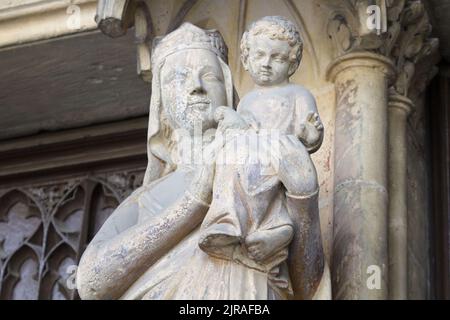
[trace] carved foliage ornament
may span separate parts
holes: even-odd
[[[334,43],[338,56],[355,51],[369,51],[383,55],[392,59],[397,69],[397,79],[394,85],[395,91],[404,96],[408,96],[411,83],[414,76],[417,64],[422,61],[424,57],[432,55],[437,51],[438,43],[437,39],[430,38],[431,26],[422,1],[418,0],[369,0],[337,1],[326,1],[332,12],[328,27],[328,36]],[[377,22],[375,29],[370,28],[372,19]],[[431,74],[428,78],[434,73],[433,69]]]

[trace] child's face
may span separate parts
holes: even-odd
[[[287,81],[289,77],[289,70],[290,64],[289,55],[291,51],[291,47],[287,41],[282,40],[272,39],[266,35],[261,34],[249,37],[249,54],[246,66],[252,77],[255,83],[261,86],[268,86],[277,85]]]

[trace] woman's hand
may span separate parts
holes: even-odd
[[[248,126],[244,119],[233,109],[230,107],[221,106],[216,108],[214,116],[215,119],[218,123],[218,131],[224,133],[229,129],[247,129]]]

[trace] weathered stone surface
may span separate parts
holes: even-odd
[[[393,68],[391,62],[382,56],[370,53],[355,53],[345,55],[332,64],[329,70],[329,77],[336,83],[337,97],[335,140],[335,179],[333,261],[333,281],[334,299],[387,299],[387,208],[388,204],[387,183],[387,97],[388,79],[392,76]],[[376,289],[368,288],[367,283],[369,266],[377,266],[381,273],[381,286]]]
[[[431,162],[421,156],[425,151],[424,125],[417,121],[425,112],[414,111],[405,129],[406,116],[395,111],[386,111],[385,88],[378,74],[386,71],[356,56],[351,58],[360,65],[345,65],[359,72],[339,71],[340,76],[349,72],[347,79],[326,80],[326,67],[340,56],[356,52],[363,52],[385,57],[393,63],[396,71],[389,91],[411,101],[415,110],[429,80],[435,73],[433,66],[438,59],[436,39],[430,39],[430,25],[425,6],[433,13],[434,33],[445,38],[445,1],[439,1],[439,7],[424,1],[357,1],[323,0],[318,1],[228,0],[225,7],[222,0],[147,0],[139,2],[139,8],[133,13],[134,6],[116,10],[113,23],[106,27],[106,31],[125,33],[130,17],[135,19],[135,30],[128,30],[128,36],[114,40],[91,34],[51,42],[35,43],[30,46],[4,49],[0,53],[0,63],[7,94],[0,94],[0,104],[5,106],[5,126],[11,126],[7,131],[0,130],[0,139],[31,134],[44,130],[55,130],[123,119],[129,116],[146,117],[150,89],[134,76],[137,62],[139,75],[148,82],[151,78],[150,44],[155,37],[165,35],[187,21],[206,29],[219,29],[229,47],[229,64],[236,90],[242,98],[253,85],[253,79],[240,63],[239,42],[247,23],[266,15],[280,14],[295,22],[305,43],[303,62],[291,80],[310,89],[317,103],[317,109],[325,128],[322,146],[313,156],[320,188],[319,206],[324,254],[327,261],[335,266],[335,279],[343,288],[335,287],[335,297],[374,298],[386,297],[384,277],[382,292],[363,289],[368,275],[364,267],[374,259],[373,254],[383,258],[387,242],[391,244],[388,250],[391,280],[389,298],[403,298],[407,289],[410,297],[429,297],[430,270],[429,195],[426,191],[430,185],[426,173]],[[61,36],[74,32],[67,29],[65,6],[58,1],[24,0],[8,1],[0,3],[0,29],[8,31],[0,41],[1,47]],[[138,143],[123,147],[126,139],[112,147],[100,146],[98,154],[92,155],[92,146],[76,155],[77,146],[64,155],[59,151],[15,161],[17,154],[33,141],[22,138],[1,145],[0,152],[7,151],[8,157],[2,157],[4,184],[14,183],[15,173],[24,179],[33,169],[59,171],[65,164],[80,166],[106,163],[109,154],[115,154],[110,161],[131,153],[143,157]],[[93,18],[96,0],[73,0],[83,9],[82,30],[90,30],[95,27]],[[378,32],[367,27],[367,6],[375,4],[381,7],[381,28]],[[34,266],[30,261],[24,264],[24,275],[32,274]],[[106,64],[125,66],[118,76]],[[56,101],[62,113],[57,120],[52,112],[56,106],[49,101]],[[100,136],[93,141],[120,136],[120,132]],[[381,244],[373,244],[372,232],[378,233]],[[44,147],[25,151],[26,156],[48,148]],[[37,8],[52,8],[50,13],[40,15]],[[35,113],[29,113],[29,101],[36,102]],[[390,227],[389,234],[383,238],[383,224]],[[363,249],[372,253],[360,255],[353,253]],[[57,68],[37,61],[53,61]],[[34,28],[24,28],[24,21],[28,21]],[[91,66],[93,60],[101,60],[101,66],[95,63]],[[446,40],[441,52],[446,55]],[[404,129],[408,131],[408,137],[405,143]],[[56,84],[44,79],[57,79]],[[391,149],[384,149],[389,140]],[[18,143],[17,149],[8,143]],[[174,167],[166,166],[166,173]],[[388,270],[382,266],[383,276]],[[114,47],[104,47],[106,42]],[[31,54],[37,59],[27,59]],[[407,173],[408,183],[403,182]],[[406,239],[410,240],[405,250]],[[117,0],[118,5],[126,1]]]
[[[31,46],[0,50],[0,87],[8,89],[0,94],[0,139],[4,139],[33,134],[44,131],[52,131],[79,127],[88,125],[132,118],[148,114],[148,100],[150,96],[149,86],[136,77],[136,62],[133,35],[111,41],[100,33],[92,33]]]
[[[408,187],[407,202],[408,211],[407,230],[408,245],[407,249],[408,283],[408,299],[428,299],[432,298],[431,288],[430,284],[431,278],[431,249],[432,243],[428,240],[433,237],[430,233],[431,192],[430,169],[427,165],[430,161],[428,147],[427,120],[424,100],[420,99],[416,104],[415,110],[411,115],[407,123],[407,150],[408,154],[407,171],[407,183]]]
[[[255,89],[242,98],[236,113],[233,109],[231,74],[226,62],[226,48],[220,35],[214,31],[205,31],[187,23],[155,43],[152,60],[153,75],[148,140],[149,163],[143,185],[124,201],[105,223],[82,257],[77,275],[78,290],[83,299],[121,298],[126,299],[259,299],[288,298],[305,299],[330,297],[330,282],[322,246],[318,201],[318,183],[315,169],[308,152],[315,152],[323,141],[323,127],[312,95],[304,88],[289,83],[289,78],[299,66],[303,44],[294,24],[281,17],[266,17],[253,24],[242,40],[243,62],[255,82]],[[222,142],[218,136],[228,135],[231,129],[241,130],[242,135],[264,138],[264,130],[275,130],[277,134],[258,146],[269,152],[270,163],[262,164],[261,151],[251,147],[234,149],[234,139]],[[213,162],[198,161],[190,162],[192,153],[195,161],[204,150],[211,153]],[[228,152],[236,154],[231,163],[219,163],[221,155]],[[183,152],[187,149],[201,137],[198,152]],[[216,126],[215,139],[210,143],[205,136]],[[198,269],[205,271],[199,276]]]
[[[407,118],[412,109],[413,105],[410,99],[392,92],[389,94],[389,129],[388,129],[389,141],[389,206],[389,295],[391,299],[403,300],[407,299],[407,287],[408,283],[407,278],[408,271],[407,258],[407,230],[408,216],[407,197],[408,191],[406,167],[407,169],[407,141],[406,134]]]
[[[97,26],[94,20],[97,0],[72,0],[68,1],[62,0],[55,1],[37,0],[8,0],[0,3],[0,28],[2,31],[2,36],[0,39],[0,48],[24,44],[36,41],[45,40],[72,34],[95,30]]]

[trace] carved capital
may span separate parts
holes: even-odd
[[[391,60],[382,55],[366,51],[364,52],[357,52],[349,53],[339,57],[332,62],[329,66],[327,70],[327,79],[334,82],[339,73],[351,68],[369,68],[371,72],[376,71],[384,73],[391,82],[395,73],[395,68]]]
[[[331,13],[327,28],[328,36],[334,43],[339,56],[340,55],[357,50],[376,50],[382,46],[383,42],[383,38],[382,33],[386,33],[387,24],[386,5],[384,0],[348,0],[340,1],[330,0],[325,2],[331,9]],[[373,29],[368,25],[372,23],[371,16],[372,14],[376,14],[379,19],[379,30]],[[372,12],[376,6],[378,12],[372,13]]]
[[[328,36],[335,45],[337,56],[341,56],[353,52],[366,51],[382,55],[389,59],[394,63],[397,75],[393,85],[396,92],[404,96],[409,96],[410,88],[414,82],[418,64],[425,62],[428,66],[429,71],[436,62],[437,58],[425,59],[423,58],[435,56],[438,48],[438,39],[430,38],[431,26],[425,9],[422,0],[347,0],[345,1],[326,1],[332,10],[328,26]],[[429,79],[434,75],[434,71],[427,75],[423,73],[423,67],[419,76]],[[421,81],[424,90],[427,81]]]
[[[433,66],[437,61],[436,56],[439,43],[437,38],[430,38],[431,32],[431,27],[424,7],[422,1],[407,1],[399,19],[395,23],[399,25],[399,30],[395,35],[396,40],[391,52],[388,52],[391,56],[396,66],[398,74],[394,87],[396,92],[406,97],[411,97],[410,91],[416,91],[413,93],[423,92],[427,83],[435,74]],[[419,75],[421,79],[420,86],[415,80]],[[422,64],[426,65],[425,71]],[[409,90],[413,87],[417,90]]]

